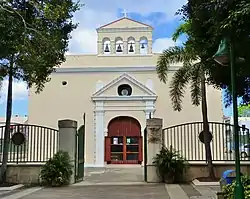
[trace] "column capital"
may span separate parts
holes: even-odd
[[[69,119],[65,119],[63,120],[59,120],[58,123],[58,127],[61,128],[77,128],[77,121]]]
[[[158,126],[162,127],[163,125],[163,119],[159,118],[150,118],[152,119],[147,119],[146,121],[146,125],[149,126]]]

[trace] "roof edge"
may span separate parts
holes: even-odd
[[[150,25],[146,24],[135,20],[127,17],[123,17],[121,18],[120,18],[114,21],[107,24],[103,25],[96,29],[97,30],[104,28],[105,28],[105,27],[120,21],[124,19],[128,19],[129,20],[140,24],[143,25],[147,26],[153,29],[155,29]]]

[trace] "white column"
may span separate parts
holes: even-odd
[[[59,150],[61,150],[67,152],[68,152],[70,159],[71,163],[73,166],[72,171],[73,173],[70,178],[70,184],[76,183],[75,182],[75,163],[76,159],[75,155],[76,151],[76,141],[75,143],[77,128],[77,123],[76,121],[67,119],[68,120],[60,120],[58,121],[59,133]]]
[[[105,140],[104,123],[104,116],[103,101],[97,102],[96,103],[95,117],[96,125],[95,131],[96,135],[95,136],[96,140],[95,140],[96,145],[95,162],[95,166],[98,167],[104,167],[104,144]]]

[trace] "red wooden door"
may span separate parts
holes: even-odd
[[[105,139],[105,161],[107,162],[111,161],[111,138],[106,136]]]
[[[108,127],[108,136],[110,139],[110,141],[105,141],[105,161],[109,164],[140,164],[142,160],[142,149],[141,128],[139,123],[136,119],[129,117],[119,117],[114,119],[110,122],[110,123]]]

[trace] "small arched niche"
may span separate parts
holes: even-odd
[[[110,54],[111,52],[111,42],[109,38],[104,38],[103,41],[103,54]]]
[[[128,54],[135,54],[135,49],[136,51],[135,46],[135,38],[131,37],[129,37],[128,40]]]
[[[141,37],[140,40],[140,54],[148,54],[148,39],[145,37]]]
[[[115,41],[116,47],[116,54],[122,54],[124,49],[123,43],[123,39],[119,37],[117,37]]]

